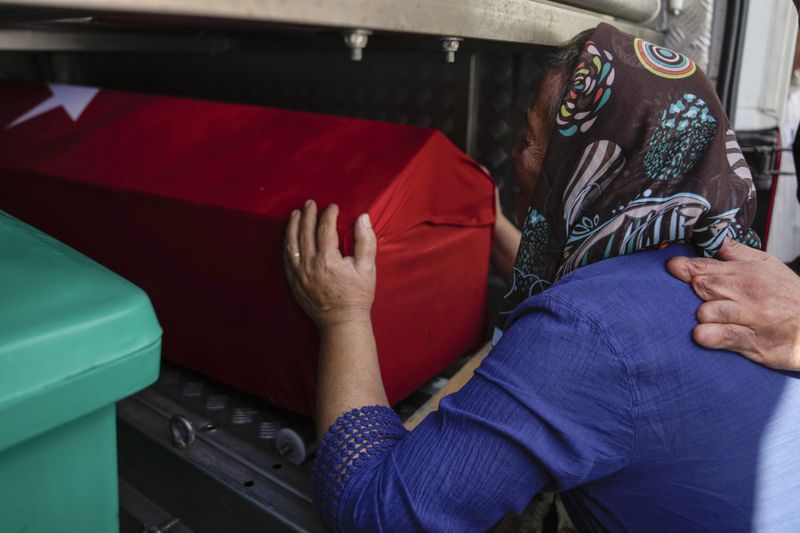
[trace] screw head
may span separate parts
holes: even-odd
[[[445,53],[447,63],[453,63],[455,60],[455,53],[459,50],[462,39],[458,37],[441,37],[442,49]]]
[[[369,36],[373,33],[371,31],[362,29],[353,29],[343,33],[344,41],[346,45],[351,51],[351,59],[355,61],[360,61],[363,56],[363,50],[367,45]]]
[[[293,429],[285,427],[276,432],[275,443],[276,447],[282,456],[292,463],[298,465],[302,464],[308,458],[308,450],[305,442],[300,434]]]
[[[190,447],[194,444],[196,437],[196,431],[192,422],[184,416],[175,414],[170,420],[170,429],[172,436],[172,442],[175,447],[182,449],[186,449]]]

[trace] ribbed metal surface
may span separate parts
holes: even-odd
[[[469,147],[470,154],[488,169],[499,185],[504,206],[511,206],[516,190],[514,175],[515,170],[512,152],[522,134],[525,125],[524,114],[533,99],[543,73],[540,54],[528,52],[516,55],[499,53],[486,53],[478,56],[475,67],[475,78],[478,84],[478,94],[477,107],[475,111],[476,127],[475,136],[477,140],[474,147]]]
[[[260,401],[183,369],[165,364],[158,384],[118,403],[118,438],[120,479],[163,510],[167,516],[179,518],[181,523],[197,533],[285,531],[326,531],[311,501],[310,462],[297,466],[285,460],[274,446],[275,433],[282,427],[310,427],[311,422],[275,409]],[[179,449],[171,444],[170,421],[175,414],[184,417],[196,430],[196,438],[191,446]],[[224,409],[207,409],[213,398],[219,399],[225,396]],[[194,396],[198,383],[203,383],[201,396]],[[130,508],[126,497],[121,503]]]
[[[715,0],[685,0],[684,9],[677,15],[670,14],[668,18],[668,28],[665,34],[664,45],[691,58],[704,70],[708,70],[712,38],[711,34]]]
[[[277,452],[272,441],[281,428],[290,428],[302,435],[313,434],[312,420],[277,408],[262,400],[215,381],[191,370],[164,361],[158,381],[151,389],[170,398],[197,416],[193,420],[202,434],[224,429],[268,452]],[[435,393],[463,361],[459,361],[394,408],[404,420]],[[308,473],[311,465],[307,463],[301,467]],[[168,415],[184,413],[177,411]]]
[[[268,440],[274,438],[276,432],[283,427],[294,426],[305,428],[310,425],[310,421],[275,408],[260,400],[220,384],[192,371],[165,363],[159,379],[154,388],[203,416],[215,428],[227,428],[245,438],[254,438],[260,440]]]
[[[328,49],[324,38],[314,51],[292,50],[214,54],[126,54],[122,55],[88,54],[63,55],[58,58],[60,81],[115,89],[245,103],[384,121],[439,129],[460,146],[465,146],[469,76],[469,57],[459,56],[455,64],[447,64],[438,52],[424,51],[412,54],[370,49],[361,62],[352,62],[344,49]]]

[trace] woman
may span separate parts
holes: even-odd
[[[375,283],[375,240],[366,214],[357,221],[355,258],[341,258],[335,228],[336,206],[324,210],[318,224],[313,201],[291,215],[287,231],[285,265],[297,299],[318,325],[321,333],[317,425],[322,441],[315,468],[315,498],[324,517],[336,530],[485,530],[508,512],[518,511],[541,489],[559,490],[579,530],[788,529],[800,527],[795,498],[800,488],[800,463],[793,444],[800,436],[800,422],[790,414],[800,409],[800,382],[726,353],[703,350],[690,339],[698,302],[690,288],[668,275],[663,265],[671,257],[697,252],[713,256],[726,237],[752,242],[756,239],[748,229],[755,205],[752,180],[711,84],[689,59],[601,24],[561,50],[528,114],[529,130],[517,158],[525,221],[508,298],[505,333],[465,387],[449,397],[414,430],[408,433],[388,406],[381,382],[369,316]]]

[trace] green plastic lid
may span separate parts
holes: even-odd
[[[81,254],[0,210],[0,428],[0,450],[136,392],[157,378],[160,350],[161,330],[147,295],[141,289]]]

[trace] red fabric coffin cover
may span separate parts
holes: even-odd
[[[352,226],[359,213],[369,212],[378,237],[378,285],[373,317],[383,378],[390,401],[396,403],[475,345],[482,334],[494,208],[492,181],[438,131],[375,122],[231,104],[29,83],[4,83],[0,85],[0,207],[70,245],[138,284],[150,295],[164,330],[164,357],[297,412],[313,412],[318,338],[314,326],[293,300],[282,267],[283,237],[288,214],[310,197],[323,206],[335,202],[342,208],[339,224],[343,253],[352,254]]]

